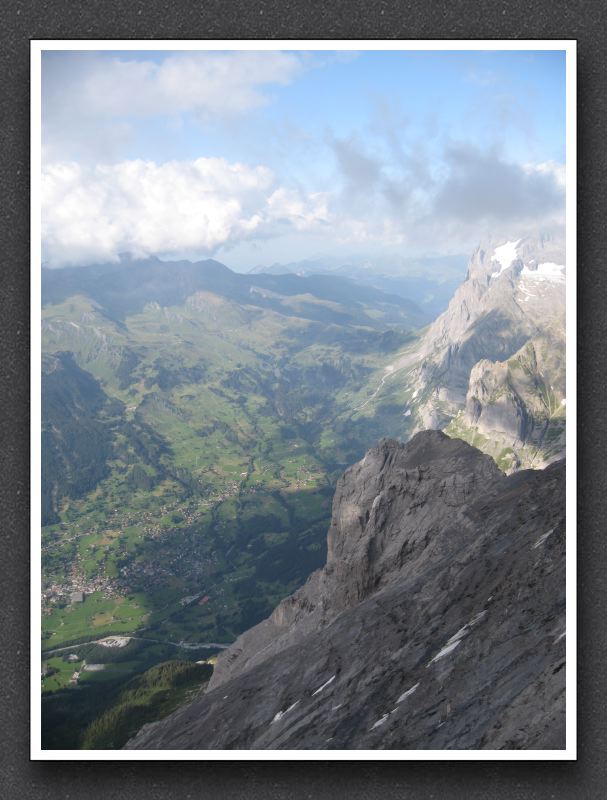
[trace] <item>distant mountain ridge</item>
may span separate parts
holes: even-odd
[[[250,269],[249,274],[294,274],[304,276],[327,274],[351,278],[362,284],[412,300],[433,318],[444,311],[465,274],[466,256],[455,255],[413,258],[395,258],[369,259],[361,257],[345,260],[321,258],[267,265],[259,265]]]
[[[356,322],[374,327],[378,324],[374,316],[365,313],[364,306],[377,305],[385,312],[383,322],[390,324],[407,324],[412,328],[418,328],[430,322],[430,316],[409,299],[371,287],[363,286],[348,278],[332,275],[256,275],[236,273],[216,260],[167,262],[154,258],[119,263],[60,269],[44,269],[42,273],[42,305],[60,303],[74,294],[86,294],[115,319],[122,320],[128,315],[142,311],[148,303],[157,303],[163,306],[180,305],[197,292],[207,291],[241,304],[271,309],[290,315],[327,322],[334,318],[340,322]]]

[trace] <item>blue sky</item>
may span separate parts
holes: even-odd
[[[565,54],[557,51],[426,52],[420,51],[298,52],[90,52],[47,52],[43,56],[43,232],[45,257],[52,265],[88,263],[129,250],[137,255],[198,257],[212,255],[241,270],[255,264],[322,256],[345,257],[362,253],[370,257],[467,252],[482,238],[516,235],[559,223],[563,213],[565,142]]]

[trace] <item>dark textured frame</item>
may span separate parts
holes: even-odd
[[[174,0],[170,5],[158,0],[38,0],[8,0],[0,12],[0,81],[3,87],[0,104],[3,267],[1,278],[0,379],[4,406],[0,421],[2,448],[2,557],[0,567],[2,594],[3,646],[0,652],[0,753],[0,794],[8,800],[19,798],[172,798],[308,798],[461,798],[467,800],[599,798],[607,791],[607,759],[603,756],[607,733],[604,692],[607,681],[607,646],[604,622],[607,615],[607,542],[602,523],[606,516],[607,480],[601,449],[607,422],[603,409],[607,389],[605,331],[607,237],[605,227],[607,152],[601,132],[607,128],[606,14],[603,0],[377,0],[373,5],[361,0]],[[580,408],[578,426],[578,587],[580,624],[578,630],[578,762],[178,762],[29,762],[29,163],[29,39],[92,39],[226,39],[259,38],[374,39],[499,38],[578,39],[578,331]]]

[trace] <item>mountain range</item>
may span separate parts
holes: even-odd
[[[409,299],[360,284],[346,277],[324,274],[297,275],[293,274],[244,274],[233,272],[222,264],[211,259],[199,262],[165,262],[158,259],[134,260],[124,257],[121,262],[85,267],[43,270],[42,287],[42,306],[60,303],[74,294],[84,294],[92,299],[109,315],[118,320],[142,311],[147,304],[158,303],[166,307],[182,305],[198,292],[208,292],[246,306],[271,310],[291,316],[325,322],[363,323],[378,328],[377,318],[364,312],[371,307],[381,309],[381,322],[386,325],[407,323],[412,328],[428,323],[430,316]]]
[[[489,243],[479,246],[471,258],[466,278],[456,291],[447,308],[431,325],[415,345],[386,368],[382,392],[396,386],[411,390],[405,413],[412,416],[413,430],[440,429],[466,440],[493,456],[499,465],[507,472],[526,467],[542,467],[563,456],[565,448],[566,399],[565,382],[565,241],[554,233],[503,243]],[[381,402],[381,396],[372,402]]]
[[[326,628],[336,612],[353,611],[372,592],[395,578],[386,563],[367,576],[359,564],[361,586],[354,591],[350,578],[330,584],[336,565],[332,533],[327,547],[326,532],[331,523],[331,501],[342,472],[385,436],[405,443],[417,431],[433,427],[475,446],[456,452],[492,485],[504,487],[503,473],[527,475],[531,494],[539,484],[526,467],[544,467],[565,456],[564,250],[562,240],[544,235],[512,242],[489,242],[479,247],[446,309],[434,320],[438,307],[402,296],[387,268],[362,283],[328,268],[321,275],[305,269],[237,274],[215,260],[167,262],[152,259],[43,271],[42,477],[43,657],[52,677],[43,678],[47,746],[77,746],[96,740],[89,729],[102,712],[109,714],[122,689],[163,658],[197,660],[231,646],[216,664],[209,697],[225,678],[257,666],[257,644],[271,630],[278,658],[288,639],[271,625],[291,607],[283,602],[309,580],[326,599],[327,616],[297,614],[296,637]],[[111,635],[125,635],[129,643],[99,672],[80,671],[76,693],[69,684],[68,653],[85,663],[93,643]],[[449,440],[437,433],[425,441],[429,452],[447,450]],[[445,520],[442,510],[425,534],[429,543]],[[468,499],[464,487],[450,499],[455,510]],[[100,680],[107,691],[101,708],[95,690]],[[379,540],[374,535],[365,546],[370,559]],[[117,747],[126,740],[107,734]]]
[[[335,258],[319,258],[267,265],[258,265],[250,270],[250,274],[294,274],[302,276],[326,274],[354,279],[357,283],[412,300],[433,318],[444,311],[465,273],[467,258],[461,255],[416,258],[388,257],[381,258],[351,257],[346,260]]]

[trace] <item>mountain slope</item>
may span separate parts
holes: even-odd
[[[108,461],[112,452],[113,432],[122,410],[120,403],[112,402],[92,376],[76,364],[71,353],[61,352],[54,356],[44,355],[42,363],[42,509],[42,524],[47,525],[59,521],[58,513],[65,497],[80,497],[93,489],[109,472]]]
[[[429,315],[408,299],[367,286],[362,286],[344,277],[328,275],[260,274],[256,275],[235,273],[222,264],[211,259],[194,263],[187,261],[165,262],[153,258],[120,263],[56,270],[43,269],[42,286],[43,304],[59,304],[75,294],[84,294],[97,303],[112,319],[123,321],[126,317],[143,311],[147,305],[155,303],[165,307],[181,305],[198,292],[209,292],[238,304],[276,311],[290,316],[330,323],[367,325],[374,328],[392,324],[406,325],[410,328],[421,327],[430,321]]]
[[[564,463],[506,477],[488,457],[463,442],[431,431],[418,434],[407,445],[385,440],[345,473],[337,485],[329,534],[327,564],[294,595],[281,603],[267,620],[246,633],[220,657],[207,694],[159,723],[145,726],[126,748],[243,749],[347,749],[366,748],[441,749],[564,748]]]

